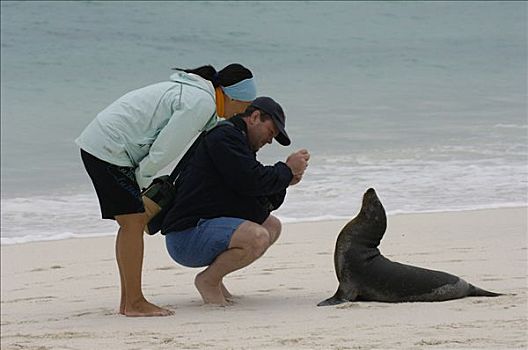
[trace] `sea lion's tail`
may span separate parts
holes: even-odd
[[[469,287],[469,292],[468,296],[480,296],[491,297],[495,297],[503,295],[503,294],[491,292],[480,288],[470,284]]]
[[[333,296],[317,304],[317,306],[328,306],[340,304],[346,302],[348,301],[346,300],[344,300],[339,297],[338,298],[339,291],[339,289]]]

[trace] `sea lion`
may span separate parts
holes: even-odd
[[[394,262],[384,257],[377,248],[386,230],[386,213],[374,189],[370,188],[366,192],[363,197],[362,207],[358,215],[343,227],[337,239],[334,256],[334,263],[339,285],[337,292],[331,297],[319,303],[318,306],[334,305],[349,301],[410,302],[427,302],[451,300],[468,296],[487,296],[492,297],[502,295],[481,289],[470,284],[458,277],[444,272],[426,269]]]

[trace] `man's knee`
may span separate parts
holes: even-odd
[[[260,257],[269,247],[271,243],[270,233],[263,227],[258,227],[254,232],[251,246],[253,255],[256,257]]]
[[[270,245],[271,239],[270,234],[266,228],[258,224],[248,221],[246,221],[236,230],[231,239],[229,248],[241,248],[246,250],[253,258],[257,258],[263,254]]]
[[[271,239],[271,244],[273,244],[279,237],[281,233],[282,227],[282,225],[279,219],[272,215],[269,215],[269,216],[263,224],[263,225],[268,231],[270,235]]]

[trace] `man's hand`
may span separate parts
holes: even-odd
[[[311,158],[309,153],[306,149],[302,149],[294,153],[293,153],[287,158],[286,163],[291,170],[294,176],[290,184],[291,185],[296,184],[301,181],[303,175],[305,170],[308,165],[308,160]]]
[[[309,161],[310,157],[310,156],[309,152],[305,149],[302,149],[298,151],[293,154],[298,154],[303,157],[306,161],[307,162]]]
[[[302,175],[294,175],[289,185],[291,186],[295,185],[301,181],[302,177]]]

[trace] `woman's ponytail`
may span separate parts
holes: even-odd
[[[209,65],[202,66],[194,69],[190,69],[172,68],[175,70],[183,71],[187,73],[192,73],[198,75],[203,78],[212,82],[212,83],[215,88],[219,86],[226,87],[236,84],[242,81],[247,79],[251,79],[253,75],[250,70],[241,65],[242,64],[234,63],[227,66],[218,72],[217,72],[213,66]]]
[[[203,78],[212,82],[214,87],[218,87],[220,85],[219,83],[218,74],[216,70],[213,66],[209,65],[205,65],[194,69],[189,69],[173,68],[173,70],[177,70],[198,75]]]

